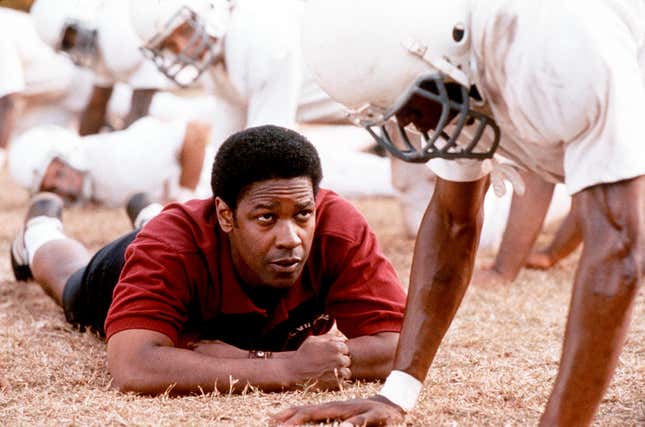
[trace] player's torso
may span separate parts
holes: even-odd
[[[504,136],[498,152],[552,179],[562,180],[564,173],[563,162],[566,144],[586,138],[602,117],[603,98],[616,61],[612,61],[615,50],[625,49],[625,44],[643,45],[639,37],[644,37],[645,3],[641,0],[543,0],[539,2],[527,2],[520,0],[492,0],[475,4],[472,17],[473,51],[477,69],[476,82]]]
[[[125,130],[85,137],[83,147],[93,183],[93,199],[110,206],[122,206],[130,195],[139,191],[146,191],[156,198],[170,197],[173,190],[177,189],[180,170],[178,159],[186,126],[178,122],[162,122],[153,118],[147,117],[139,120]]]

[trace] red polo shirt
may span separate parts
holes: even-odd
[[[316,199],[316,228],[311,251],[301,276],[270,312],[255,305],[245,292],[234,270],[227,235],[219,228],[212,199],[195,200],[185,204],[172,204],[146,225],[126,251],[126,259],[105,324],[107,340],[117,332],[129,329],[147,329],[157,331],[167,336],[178,346],[185,338],[218,339],[244,349],[259,349],[276,351],[297,349],[308,335],[326,333],[335,319],[339,329],[349,338],[389,331],[400,332],[404,312],[405,294],[392,266],[382,253],[374,235],[363,216],[348,202],[331,191],[321,190]]]

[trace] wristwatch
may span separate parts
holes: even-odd
[[[248,357],[250,359],[268,359],[272,357],[272,352],[268,351],[256,350],[249,350]]]

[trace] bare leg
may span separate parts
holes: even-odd
[[[645,242],[645,175],[631,180],[591,187],[573,197],[583,235],[584,247],[574,284],[573,294],[565,334],[559,372],[540,425],[545,426],[586,426],[590,424],[612,376],[622,349],[638,287],[643,279]]]
[[[526,268],[543,269],[548,269],[573,252],[578,247],[582,240],[582,236],[577,219],[577,216],[572,209],[558,229],[553,240],[546,249],[539,251],[533,252],[527,257],[526,264]]]
[[[522,177],[526,185],[526,190],[524,196],[513,195],[510,211],[503,237],[494,264],[480,267],[473,273],[472,282],[475,286],[488,287],[506,284],[513,281],[519,273],[540,232],[551,202],[555,185],[545,181],[535,173],[529,172],[523,172]]]
[[[45,244],[35,252],[31,268],[35,280],[43,289],[52,298],[61,306],[63,291],[67,281],[72,274],[87,264],[90,258],[90,255],[86,248],[79,242],[70,238],[65,239],[54,240]]]
[[[535,173],[526,172],[521,175],[526,183],[526,193],[522,196],[514,195],[505,232],[503,236],[499,251],[495,261],[494,269],[503,279],[511,281],[516,278],[541,229],[553,195],[554,184],[546,182]]]

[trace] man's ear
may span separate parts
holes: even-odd
[[[215,205],[216,213],[219,225],[223,232],[228,233],[232,230],[235,223],[234,213],[227,204],[220,197],[215,197]]]

